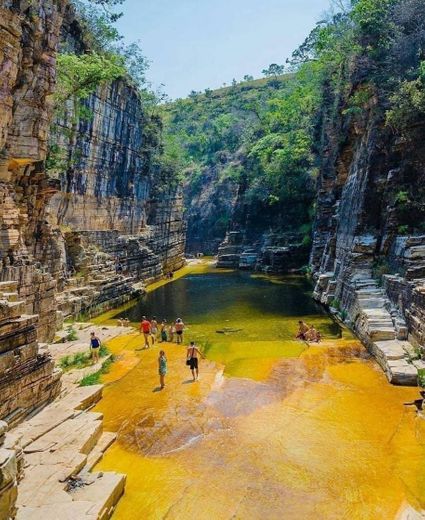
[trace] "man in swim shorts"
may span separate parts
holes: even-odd
[[[184,325],[183,321],[179,318],[178,318],[175,323],[175,329],[177,337],[177,344],[181,344],[183,341],[183,337]]]
[[[193,341],[192,341],[187,349],[187,363],[192,373],[193,381],[198,380],[199,374],[198,359],[198,355],[205,359],[205,357],[195,344]]]

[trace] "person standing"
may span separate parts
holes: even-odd
[[[167,373],[167,360],[165,352],[162,349],[159,354],[158,360],[158,364],[160,381],[160,387],[161,389],[165,388],[165,377]]]
[[[142,319],[140,326],[140,333],[143,333],[144,339],[144,348],[147,349],[149,348],[149,338],[151,334],[151,323],[147,320],[146,316],[143,316]]]
[[[175,329],[177,337],[177,344],[179,344],[183,343],[183,338],[184,324],[183,322],[179,317],[176,321],[175,325]]]
[[[93,365],[100,361],[99,360],[99,353],[101,345],[101,342],[94,332],[90,332],[90,344],[91,356],[93,361]]]
[[[151,321],[151,329],[152,345],[156,344],[155,343],[158,331],[158,325],[157,318],[154,316]]]
[[[205,357],[195,344],[193,341],[192,341],[187,349],[187,358],[186,363],[189,367],[192,373],[193,381],[198,380],[199,376],[199,368],[198,355],[204,359]]]
[[[166,342],[167,340],[167,332],[166,327],[167,329],[167,323],[165,319],[163,319],[160,325],[160,338],[161,336],[160,342]]]
[[[174,336],[176,331],[175,326],[176,325],[172,322],[169,327],[169,331],[168,329],[169,335],[169,340],[172,344],[174,341]]]

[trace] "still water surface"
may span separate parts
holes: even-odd
[[[180,316],[187,323],[186,340],[194,339],[204,347],[207,357],[201,364],[201,381],[192,384],[185,362],[185,348],[163,343],[170,364],[166,390],[159,392],[157,386],[157,347],[146,351],[139,351],[142,341],[137,333],[112,340],[108,346],[118,355],[118,360],[105,378],[104,398],[96,409],[105,414],[105,430],[118,431],[118,438],[97,469],[121,471],[128,475],[127,490],[113,519],[205,519],[392,519],[408,502],[418,508],[425,507],[425,422],[402,404],[417,395],[416,390],[391,386],[360,344],[347,331],[343,331],[311,300],[309,282],[295,277],[270,279],[242,273],[216,272],[199,265],[186,276],[151,292],[136,305],[118,314],[138,323],[142,314],[170,320]],[[321,345],[310,347],[293,339],[300,318],[319,327],[325,339]],[[218,333],[226,328],[236,332]]]

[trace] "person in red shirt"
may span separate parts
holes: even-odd
[[[140,333],[143,333],[145,342],[144,347],[146,349],[150,347],[149,342],[149,338],[151,335],[151,323],[147,320],[146,316],[143,316],[140,325]]]

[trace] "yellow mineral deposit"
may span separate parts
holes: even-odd
[[[425,428],[423,420],[402,404],[418,395],[416,389],[391,386],[361,345],[346,330],[341,338],[331,333],[320,346],[307,346],[290,338],[296,330],[299,316],[279,316],[266,305],[255,305],[247,296],[228,300],[224,314],[219,309],[192,320],[187,336],[203,339],[208,359],[201,363],[201,381],[190,383],[190,373],[185,364],[185,349],[175,344],[163,344],[169,367],[165,390],[159,391],[157,369],[158,347],[139,351],[142,341],[138,333],[115,339],[108,345],[118,358],[110,372],[104,376],[104,397],[96,409],[105,415],[105,429],[118,432],[118,441],[106,454],[97,469],[120,471],[128,475],[126,492],[114,516],[114,520],[174,518],[179,519],[270,519],[383,520],[395,518],[405,502],[422,510],[425,506]],[[319,314],[306,317],[323,330],[334,330],[329,317]],[[244,329],[242,334],[218,334],[224,315],[233,316],[231,330]]]

